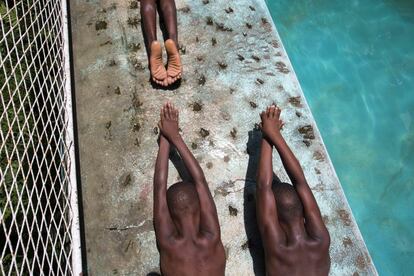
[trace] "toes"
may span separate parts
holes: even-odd
[[[168,85],[170,85],[174,83],[173,79],[170,77],[167,78]]]
[[[269,117],[270,117],[270,106],[268,106],[266,110],[266,116]]]

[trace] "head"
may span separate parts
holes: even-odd
[[[303,219],[303,206],[301,201],[296,191],[293,186],[287,183],[277,183],[272,187],[276,202],[278,211],[279,218],[282,222],[289,223],[294,221],[298,219]]]
[[[178,182],[169,187],[167,191],[167,202],[169,210],[173,220],[189,216],[198,216],[200,211],[200,205],[198,195],[196,190],[194,184],[186,182]]]

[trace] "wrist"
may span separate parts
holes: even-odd
[[[175,134],[169,137],[170,142],[173,144],[175,144],[183,140],[182,139],[182,138],[180,134],[178,133],[176,134]]]
[[[283,137],[280,132],[281,131],[276,131],[272,133],[269,136],[269,137],[275,144],[283,141],[284,138]]]

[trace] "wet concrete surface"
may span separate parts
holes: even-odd
[[[300,161],[317,200],[331,235],[332,275],[374,275],[376,272],[351,212],[298,82],[263,1],[259,0],[245,0],[235,3],[222,0],[177,1],[179,38],[184,68],[183,79],[178,87],[168,90],[157,88],[150,83],[146,52],[141,31],[141,21],[138,1],[76,0],[71,3],[71,13],[74,59],[77,114],[79,137],[80,163],[85,225],[87,268],[88,275],[146,275],[151,272],[159,272],[159,260],[152,223],[152,178],[157,149],[157,125],[160,106],[169,99],[181,110],[180,122],[183,136],[204,170],[216,203],[222,230],[222,238],[227,254],[226,275],[263,275],[263,256],[255,222],[254,207],[255,172],[257,164],[260,134],[256,125],[259,121],[259,112],[272,103],[277,103],[282,109],[282,118],[286,123],[283,134]],[[274,160],[275,172],[282,181],[289,180],[276,154]],[[180,179],[179,175],[170,161],[169,185]]]

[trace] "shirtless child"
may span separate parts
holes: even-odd
[[[258,226],[262,237],[265,253],[266,271],[268,275],[328,275],[330,267],[330,258],[329,254],[330,238],[328,231],[323,222],[319,208],[298,161],[286,143],[280,132],[283,123],[280,119],[280,109],[273,105],[260,114],[262,123],[261,128],[263,135],[261,143],[261,153],[257,178],[257,184],[256,197]],[[286,171],[293,185],[285,183],[274,184],[272,162],[273,145],[279,154]]]
[[[215,205],[203,172],[197,161],[189,150],[179,133],[178,122],[178,110],[169,103],[165,103],[161,110],[159,127],[161,131],[159,145],[159,150],[155,166],[154,181],[154,224],[157,243],[160,254],[160,267],[163,275],[198,276],[205,275],[209,276],[224,275],[225,265],[225,252],[221,241],[218,217]],[[192,182],[180,182],[173,184],[167,191],[168,166],[169,154],[172,146],[178,151],[191,178]]]
[[[143,20],[143,26],[144,34],[149,51],[149,59],[151,76],[153,81],[162,86],[168,86],[180,79],[182,72],[182,66],[178,48],[178,40],[177,21],[175,1],[173,0],[140,0],[140,6],[141,16]],[[168,57],[167,68],[165,68],[162,53],[162,49],[161,44],[157,41],[156,18],[157,7],[160,9],[159,14],[165,24],[168,38],[164,43]]]

